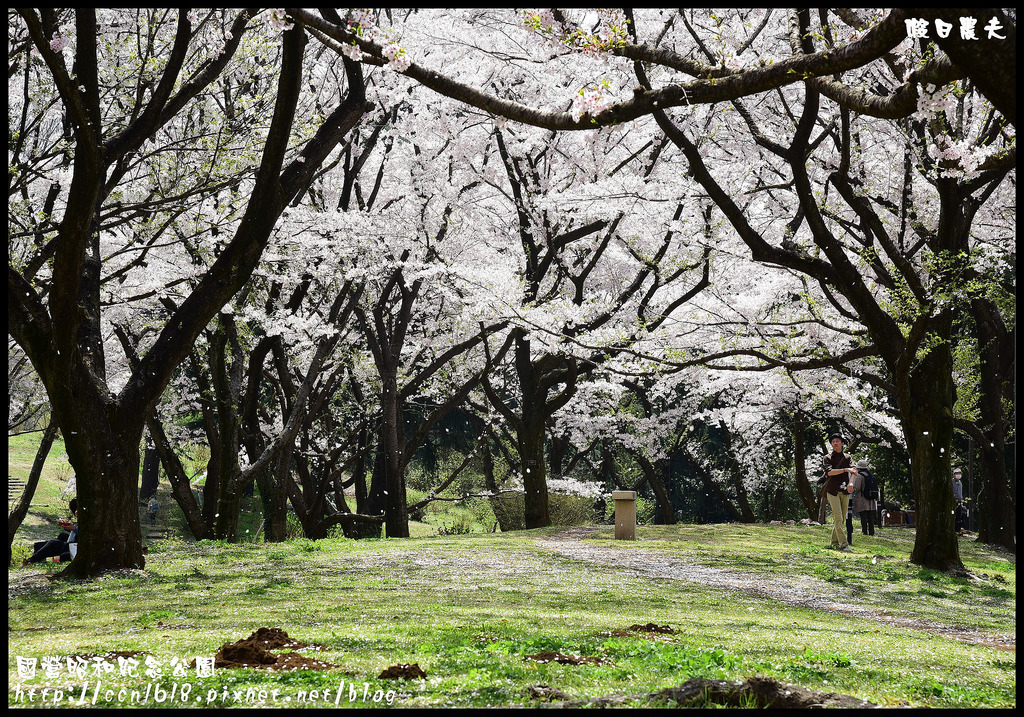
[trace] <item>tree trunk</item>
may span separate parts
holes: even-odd
[[[703,482],[704,486],[722,502],[730,514],[733,520],[740,522],[745,522],[740,511],[733,502],[732,498],[726,493],[721,488],[711,475],[709,471],[700,463],[696,459],[688,449],[681,445],[679,450],[681,455],[694,470]]]
[[[175,500],[183,512],[187,524],[195,539],[202,540],[208,536],[208,525],[192,491],[189,479],[179,458],[174,452],[159,420],[155,414],[147,423],[150,434],[153,438],[156,451],[163,466]]]
[[[374,453],[374,458],[369,487],[365,500],[365,510],[356,508],[361,513],[373,516],[385,516],[385,478],[384,455],[385,450],[380,439],[380,426],[378,425],[377,435],[378,439],[377,447]],[[352,528],[359,533],[360,537],[375,538],[381,538],[383,522],[379,523],[356,524]]]
[[[979,407],[982,418],[979,428],[985,438],[980,443],[982,458],[981,487],[976,507],[980,519],[978,540],[986,544],[999,545],[1012,552],[1016,552],[1015,510],[1006,469],[1005,449],[1006,423],[1004,417],[1004,398],[1011,406],[1013,401],[1013,372],[1015,349],[1013,337],[1007,330],[995,306],[988,299],[978,298],[971,301],[971,307],[978,333],[977,340],[980,359],[980,384]]]
[[[149,499],[157,492],[159,475],[160,461],[157,451],[150,440],[146,445],[143,462],[140,493],[140,499],[144,501]]]
[[[380,443],[383,456],[384,482],[385,529],[388,537],[409,537],[408,517],[403,459],[404,447],[404,419],[401,402],[397,389],[397,366],[384,377],[384,385],[382,393],[382,417]]]
[[[477,436],[480,452],[485,489],[492,493],[497,493],[497,488],[494,473],[494,461],[490,443],[492,436],[489,424],[482,418],[471,412],[469,416]]]
[[[747,490],[744,481],[745,474],[734,455],[732,441],[732,435],[724,424],[720,422],[719,426],[723,432],[728,459],[728,468],[730,475],[730,479],[736,495],[736,499],[740,512],[741,522],[752,524],[755,520],[755,516],[750,504]]]
[[[953,395],[952,358],[948,343],[951,315],[947,311],[934,318],[933,329],[936,335],[947,340],[932,345],[918,365],[902,376],[896,376],[901,423],[910,457],[914,496],[917,507],[915,522],[916,536],[910,562],[940,571],[965,572],[960,556],[954,521],[954,503],[949,451],[953,435]]]
[[[238,483],[238,475],[233,474],[229,475],[222,475],[221,488],[216,503],[216,509],[213,538],[227,541],[232,543],[237,541],[238,522],[241,508],[241,487]]]
[[[80,537],[77,555],[62,574],[82,578],[97,575],[109,570],[140,569],[145,567],[138,510],[139,454],[143,423],[140,419],[137,427],[118,430],[110,425],[105,404],[87,399],[88,391],[68,391],[71,396],[80,400],[75,403],[57,401],[52,404],[62,429],[67,453],[78,477],[77,484],[79,507],[78,521]]]
[[[799,410],[795,410],[793,418],[794,457],[796,482],[799,495],[806,510],[808,518],[813,521],[817,521],[819,506],[819,492],[810,483],[806,471],[806,458],[803,413]]]
[[[288,493],[286,481],[291,481],[290,470],[292,447],[287,447],[263,470],[257,472],[256,481],[259,488],[263,511],[264,538],[266,542],[284,542],[287,538]]]
[[[546,480],[546,463],[544,453],[544,445],[546,417],[533,401],[524,396],[523,426],[516,436],[518,450],[521,461],[525,494],[524,517],[526,529],[550,526],[549,505]]]
[[[673,506],[665,484],[662,479],[661,475],[670,476],[670,462],[668,458],[662,458],[653,463],[642,455],[634,454],[637,461],[643,471],[646,482],[651,486],[659,505],[662,517],[662,523],[671,525],[676,524],[675,510]],[[639,489],[639,485],[634,487],[634,491]]]
[[[557,478],[562,477],[565,458],[569,445],[569,439],[565,436],[552,435],[550,438],[550,449],[549,453],[550,475]]]

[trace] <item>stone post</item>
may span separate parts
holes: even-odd
[[[636,514],[636,491],[612,491],[612,497],[615,502],[615,540],[635,540]]]

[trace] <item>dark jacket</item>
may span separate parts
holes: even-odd
[[[852,459],[848,454],[832,452],[824,458],[825,470],[825,488],[826,492],[832,495],[837,495],[841,492],[846,492],[846,487],[851,476],[847,473],[843,473],[835,475],[829,476],[828,471],[839,468],[849,468],[853,467]]]

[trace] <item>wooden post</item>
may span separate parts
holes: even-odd
[[[636,514],[636,491],[612,491],[612,497],[615,502],[615,540],[635,540]]]

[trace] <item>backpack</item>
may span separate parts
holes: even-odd
[[[869,500],[877,500],[879,496],[879,490],[877,482],[874,476],[871,472],[868,471],[864,473],[864,487],[862,492],[865,498]]]

